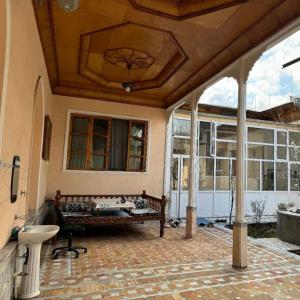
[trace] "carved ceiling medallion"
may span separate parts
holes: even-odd
[[[119,48],[115,49],[110,49],[106,50],[104,55],[104,59],[112,64],[129,70],[133,69],[146,69],[151,67],[155,60],[151,55],[144,51],[139,50],[135,49],[125,48]]]
[[[176,20],[182,20],[206,14],[241,4],[249,0],[129,0],[133,7],[139,10],[149,13]]]

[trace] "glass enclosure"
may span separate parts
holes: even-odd
[[[248,191],[300,191],[300,132],[269,128],[248,126],[246,137],[246,152],[247,156],[246,165],[247,175],[246,186]],[[236,125],[213,122],[198,121],[198,128],[199,170],[199,178],[198,187],[199,191],[229,191],[235,179],[236,144],[237,138]],[[188,120],[174,118],[173,127],[173,155],[174,159],[182,157],[181,168],[181,172],[178,171],[178,160],[173,160],[173,165],[172,172],[173,182],[172,186],[173,190],[178,190],[178,175],[180,172],[181,191],[188,190],[188,171],[190,148],[190,121]]]

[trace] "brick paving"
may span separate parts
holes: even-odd
[[[247,269],[236,269],[231,266],[231,234],[227,231],[217,228],[198,228],[196,237],[191,240],[184,239],[184,228],[166,228],[165,237],[159,238],[159,226],[137,224],[136,226],[104,227],[75,239],[75,244],[80,244],[88,248],[88,253],[82,255],[77,259],[72,259],[69,255],[53,261],[49,256],[54,245],[44,245],[42,252],[41,281],[41,295],[38,299],[56,300],[61,299],[75,300],[116,299],[159,299],[163,300],[194,299],[216,300],[241,299],[269,299],[300,299],[300,260],[249,241],[249,265]],[[66,241],[60,241],[56,247]]]

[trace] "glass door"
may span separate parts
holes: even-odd
[[[186,213],[186,206],[188,202],[189,177],[189,164],[190,160],[188,156],[181,155],[177,155],[172,157],[171,172],[171,180],[172,194],[171,215],[180,218],[184,218]]]

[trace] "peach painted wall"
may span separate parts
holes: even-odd
[[[11,168],[7,167],[0,169],[0,248],[4,246],[10,236],[11,230],[16,225],[21,226],[25,221],[14,219],[15,214],[24,215],[27,211],[28,196],[20,196],[21,190],[28,192],[28,186],[29,164],[30,159],[34,101],[35,97],[35,90],[38,77],[42,76],[45,113],[51,114],[52,96],[48,81],[47,74],[35,20],[33,8],[31,0],[9,0],[11,4],[11,34],[10,57],[8,73],[7,95],[4,108],[3,133],[0,157],[7,165],[11,164],[14,155],[20,155],[21,161],[19,191],[17,202],[13,204],[10,203],[10,192]],[[47,173],[47,168],[43,168],[43,172]],[[40,159],[38,156],[33,159]]]
[[[5,54],[5,50],[6,42],[5,44],[6,36],[6,2],[3,0],[1,0],[0,3],[0,104],[1,102],[2,88],[3,82],[4,68]]]
[[[33,118],[31,142],[31,154],[29,166],[29,180],[28,189],[29,193],[28,202],[28,209],[33,210],[33,211],[38,209],[42,200],[45,196],[40,193],[41,189],[40,179],[41,167],[42,160],[37,158],[42,156],[43,125],[44,119],[44,113],[43,115],[44,108],[43,85],[39,79],[36,89]]]
[[[64,193],[87,194],[99,193],[103,194],[116,193],[139,193],[144,189],[151,194],[158,196],[162,196],[163,190],[164,157],[166,117],[165,110],[123,104],[94,100],[87,100],[62,96],[54,96],[53,109],[53,130],[47,186],[47,196],[53,197],[58,188]],[[143,119],[150,120],[150,134],[148,144],[148,168],[146,173],[106,172],[105,171],[99,172],[69,171],[63,170],[63,162],[67,116],[67,111],[70,110],[80,110],[124,117],[133,117]]]

